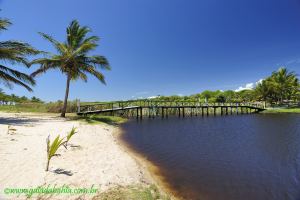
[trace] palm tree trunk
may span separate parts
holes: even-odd
[[[61,117],[65,117],[65,115],[67,108],[67,104],[69,92],[70,81],[71,79],[70,75],[67,75],[67,81],[65,95],[64,103],[61,115]]]

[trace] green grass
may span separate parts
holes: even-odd
[[[91,124],[102,124],[117,125],[123,123],[127,121],[127,119],[121,117],[115,116],[106,116],[94,114],[95,115],[81,116],[73,116],[69,118],[72,120],[78,120]]]
[[[88,105],[100,104],[111,103],[109,102],[103,102],[97,101],[95,102],[80,102],[80,104],[81,106]]]
[[[139,185],[135,186],[131,186],[123,187],[120,186],[116,188],[113,188],[109,190],[94,197],[93,200],[169,200],[170,198],[160,193],[156,186],[153,185],[149,186],[144,186]]]
[[[45,104],[36,103],[34,104],[26,104],[8,105],[1,105],[0,107],[0,111],[3,112],[45,112],[43,113],[47,112],[47,106],[46,108]]]
[[[262,113],[300,113],[300,108],[269,108]]]
[[[41,103],[37,103],[29,102],[27,103],[18,103],[15,105],[0,105],[0,112],[23,112],[42,113],[60,113],[63,106],[63,102],[57,102]],[[70,101],[69,103],[68,101],[67,112],[75,112],[77,111],[77,107],[76,102],[72,101]]]

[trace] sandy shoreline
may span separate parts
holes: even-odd
[[[151,182],[144,168],[123,148],[122,148],[114,135],[119,129],[108,125],[89,125],[85,123],[76,121],[68,121],[51,115],[47,116],[10,113],[0,113],[0,169],[3,171],[0,175],[0,199],[16,199],[16,196],[4,194],[4,188],[34,188],[39,186],[56,185],[59,187],[66,185],[72,188],[80,187],[90,188],[93,186],[98,189],[98,192],[103,192],[110,188],[117,186],[124,186]],[[45,171],[46,161],[46,138],[50,134],[52,140],[57,134],[66,135],[73,127],[76,127],[79,132],[70,139],[70,147],[66,149],[62,147],[58,151],[59,156],[54,157],[50,163],[49,173]],[[74,199],[79,197],[79,195],[55,195],[55,199]],[[94,195],[80,195],[85,199],[91,199]],[[21,195],[17,199],[25,199],[25,195]]]

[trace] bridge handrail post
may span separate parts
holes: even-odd
[[[78,99],[77,102],[77,111],[79,114],[80,110],[80,99]]]

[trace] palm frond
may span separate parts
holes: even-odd
[[[0,71],[3,73],[8,73],[17,78],[20,80],[21,80],[32,85],[35,85],[35,82],[33,78],[26,74],[12,69],[2,65],[0,65]]]
[[[42,53],[31,46],[27,43],[22,42],[18,41],[14,41],[10,40],[11,41],[0,42],[0,59],[6,61],[8,61],[14,64],[15,63],[21,63],[29,67],[29,62],[26,58],[26,56],[31,55],[36,55],[40,53]]]
[[[73,50],[78,48],[84,39],[86,35],[90,30],[89,28],[85,26],[81,27],[78,22],[77,20],[73,20],[70,24],[67,29],[67,43],[70,48],[73,49]]]
[[[107,59],[105,58],[107,57],[96,55],[98,56],[93,56],[87,57],[87,62],[97,66],[99,66],[103,69],[107,70],[111,70],[111,68]]]
[[[94,76],[95,77],[101,82],[106,85],[105,78],[103,74],[96,70],[94,66],[83,66],[82,65],[81,70],[86,72]]]
[[[98,45],[95,43],[91,43],[87,42],[82,44],[73,52],[73,55],[81,55],[86,53],[90,51],[95,49]]]
[[[99,37],[95,36],[91,36],[83,40],[82,44],[87,43],[95,43],[99,41],[101,39]]]
[[[6,28],[12,24],[8,19],[0,18],[0,30],[6,30],[8,29]]]
[[[28,85],[34,85],[35,83],[35,82],[32,77],[28,76],[28,75],[9,68],[2,65],[0,65],[0,79],[8,83],[12,83],[25,87],[28,91],[32,91],[32,88]]]
[[[80,71],[79,70],[78,75],[82,81],[83,80],[85,82],[87,82],[87,78],[88,79],[86,74]]]
[[[42,37],[50,42],[56,49],[59,53],[63,53],[67,51],[67,50],[66,46],[62,43],[59,42],[49,35],[41,32],[38,33],[42,36]]]
[[[61,66],[61,61],[60,59],[56,57],[51,57],[53,58],[42,58],[33,60],[30,64],[31,65],[38,64],[41,66],[38,69],[31,73],[30,77],[34,77],[40,74],[44,73],[50,69],[54,69],[62,67]]]

